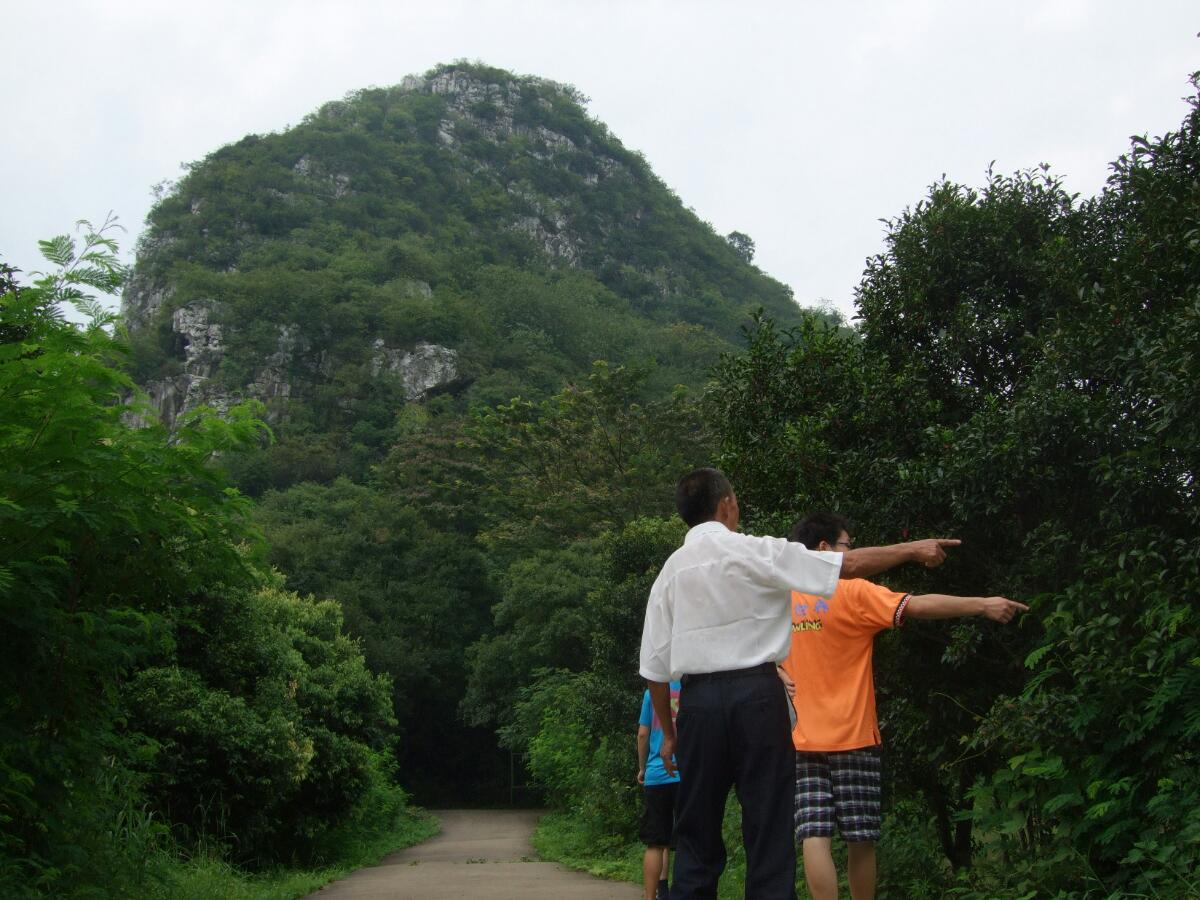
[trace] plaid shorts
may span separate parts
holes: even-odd
[[[878,841],[881,836],[881,755],[879,746],[835,752],[796,752],[795,832],[797,843],[808,837],[832,837],[835,825],[846,842]]]

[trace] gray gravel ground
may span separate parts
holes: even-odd
[[[538,861],[529,841],[539,813],[535,811],[483,810],[438,811],[443,831],[427,842],[387,856],[376,866],[365,868],[310,895],[310,900],[449,900],[453,898],[478,898],[484,900],[545,900],[569,897],[581,900],[636,900],[641,897],[640,886],[597,879],[552,863]]]

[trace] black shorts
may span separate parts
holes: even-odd
[[[643,786],[643,808],[639,834],[641,841],[648,847],[668,847],[674,850],[674,817],[676,800],[678,789],[678,781],[667,784]]]

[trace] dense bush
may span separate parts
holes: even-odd
[[[468,434],[491,477],[485,497],[489,514],[480,535],[498,575],[501,598],[492,609],[495,627],[472,646],[467,654],[470,676],[462,712],[471,723],[508,726],[516,713],[518,693],[536,682],[538,669],[581,671],[590,666],[629,705],[640,695],[634,655],[647,588],[646,572],[656,570],[680,536],[674,526],[638,515],[669,514],[677,474],[705,461],[707,434],[686,391],[677,390],[666,400],[645,397],[648,372],[597,364],[586,385],[572,385],[538,404],[520,399],[477,416]],[[527,722],[519,734],[505,731],[507,746],[522,749],[536,732]],[[596,735],[611,734],[616,721],[608,717],[595,723]],[[623,729],[630,719],[617,715]],[[594,717],[612,704],[593,709]]]
[[[341,609],[334,601],[317,602],[284,591],[278,578],[256,590],[208,598],[192,619],[175,624],[175,654],[135,673],[125,689],[125,714],[130,731],[144,738],[145,789],[161,818],[184,830],[178,835],[185,845],[202,838],[226,842],[240,862],[260,863],[285,858],[310,860],[321,851],[321,837],[352,814],[386,771],[393,718],[388,680],[368,673],[360,649],[343,633]]]
[[[904,587],[957,593],[1002,592],[1032,600],[1035,614],[1003,635],[971,623],[912,628],[883,642],[877,665],[885,737],[906,762],[895,774],[898,797],[923,796],[933,814],[944,853],[955,868],[975,867],[960,889],[976,897],[1011,892],[1185,895],[1194,890],[1200,838],[1193,810],[1200,803],[1197,620],[1196,390],[1200,289],[1200,112],[1195,103],[1181,130],[1154,141],[1137,140],[1098,199],[1078,204],[1044,171],[992,178],[981,192],[945,183],[891,224],[885,252],[871,262],[860,291],[862,341],[813,323],[784,334],[761,322],[745,355],[725,360],[709,396],[726,466],[759,527],[775,527],[805,509],[828,506],[854,517],[859,539],[888,540],[942,533],[964,537],[964,546],[935,577],[896,573]]]
[[[958,594],[1005,593],[1033,604],[1020,626],[1000,631],[978,622],[913,623],[880,639],[876,662],[881,722],[888,750],[888,829],[880,849],[883,897],[1191,897],[1200,887],[1200,757],[1200,632],[1195,599],[1200,589],[1200,511],[1196,493],[1200,360],[1200,102],[1196,98],[1180,130],[1156,140],[1136,139],[1098,198],[1079,202],[1045,169],[989,178],[980,190],[944,182],[889,224],[884,251],[869,262],[859,293],[860,327],[851,333],[812,316],[793,329],[758,320],[744,353],[724,357],[706,393],[706,415],[751,530],[780,534],[798,514],[825,507],[851,516],[860,544],[953,534],[965,542],[937,572],[897,571],[886,578],[904,589]],[[633,806],[605,776],[606,751],[628,732],[628,723],[605,712],[620,692],[610,664],[593,657],[584,672],[543,671],[523,693],[507,735],[523,735],[547,793],[590,835],[626,833]],[[635,623],[614,621],[597,628],[613,659],[632,659]],[[620,595],[608,583],[590,596]]]
[[[95,785],[107,759],[122,758],[127,746],[118,726],[117,686],[123,676],[167,640],[167,624],[185,598],[219,585],[247,584],[250,574],[235,544],[251,538],[244,501],[228,492],[207,463],[212,453],[253,440],[259,425],[242,411],[223,421],[196,414],[170,443],[161,428],[129,428],[121,396],[133,386],[119,368],[123,348],[105,330],[109,322],[86,290],[112,291],[123,276],[105,232],[88,227],[81,249],[67,236],[42,244],[56,270],[25,289],[6,279],[0,304],[0,479],[0,601],[7,647],[0,669],[6,706],[0,733],[0,847],[5,875],[33,880],[67,878],[92,858],[105,803],[121,801]],[[59,305],[71,302],[91,319],[83,328],[66,323]]]
[[[107,330],[111,322],[85,290],[112,291],[123,278],[110,238],[88,226],[81,249],[67,236],[42,245],[55,271],[22,288],[5,268],[0,293],[0,512],[0,610],[7,645],[0,672],[5,700],[0,729],[0,886],[5,896],[150,893],[159,861],[175,844],[230,847],[240,862],[327,858],[366,813],[394,822],[405,796],[394,784],[389,748],[393,723],[387,682],[367,672],[359,647],[344,634],[338,605],[303,599],[283,591],[281,578],[266,573],[246,500],[225,485],[212,457],[256,445],[265,428],[250,408],[235,408],[221,418],[201,409],[185,419],[170,437],[160,425],[135,425],[147,412],[123,369],[124,345]],[[71,303],[90,320],[81,328],[64,320],[61,304]]]
[[[338,598],[349,631],[359,637],[361,650],[372,671],[386,673],[391,687],[389,703],[398,720],[395,756],[403,771],[411,773],[424,797],[452,796],[464,770],[471,769],[481,791],[501,776],[477,759],[477,742],[491,739],[487,731],[466,731],[457,717],[458,702],[465,690],[464,658],[467,646],[485,629],[494,595],[482,553],[464,536],[430,526],[422,511],[385,479],[364,487],[340,478],[330,485],[304,483],[280,492],[270,492],[262,499],[257,517],[270,544],[269,561],[290,573],[288,585],[302,592]],[[446,735],[460,732],[463,740],[447,743]]]
[[[501,733],[507,745],[527,753],[531,775],[554,807],[569,810],[594,847],[614,850],[635,837],[640,794],[636,780],[637,762],[635,736],[644,683],[637,676],[636,656],[645,598],[661,564],[677,546],[683,534],[682,522],[642,517],[605,536],[601,543],[600,578],[580,603],[580,630],[586,646],[569,667],[535,669],[518,690],[512,713]]]

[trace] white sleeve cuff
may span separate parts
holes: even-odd
[[[658,683],[669,683],[671,680],[670,673],[663,673],[643,667],[639,671],[640,676],[645,680]]]

